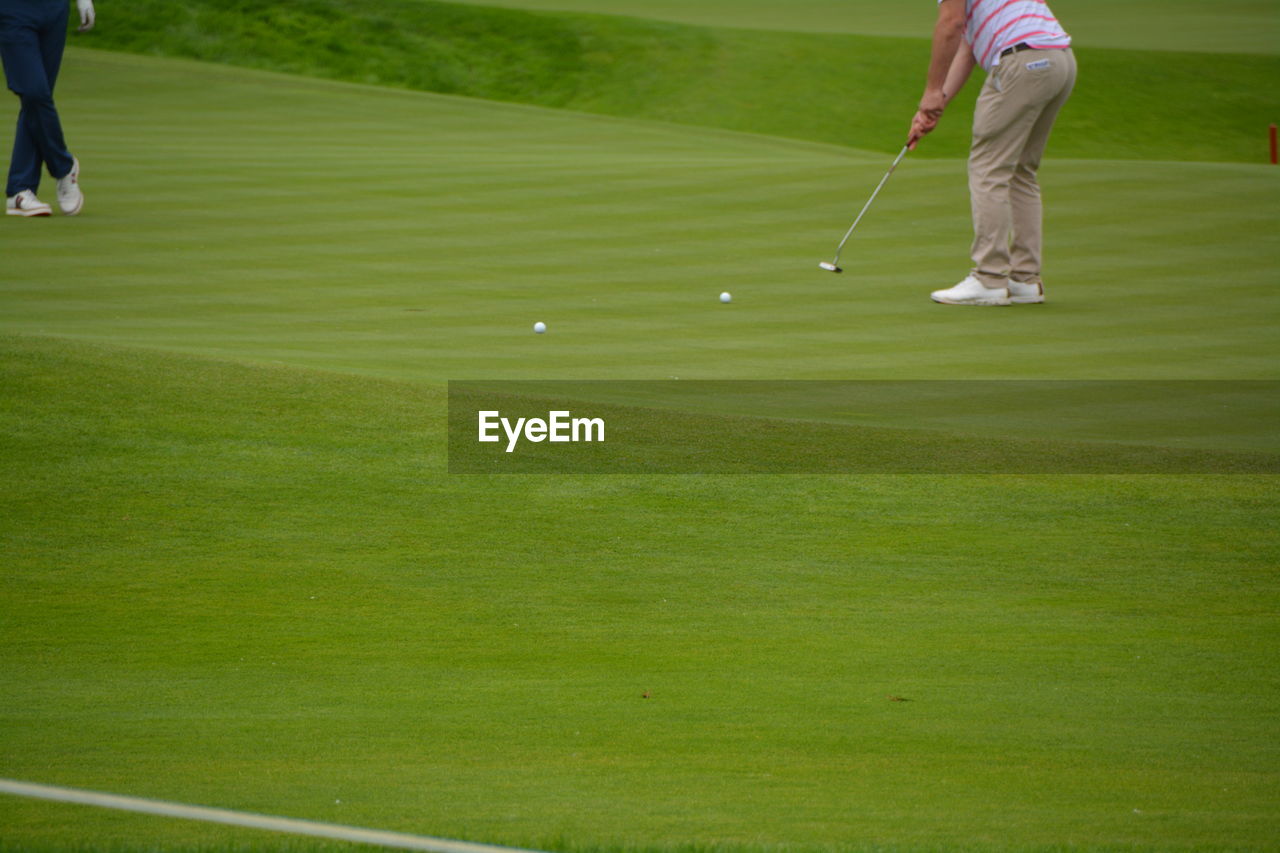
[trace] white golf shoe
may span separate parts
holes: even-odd
[[[1002,306],[1011,304],[1008,287],[988,288],[975,276],[971,275],[953,287],[933,292],[930,297],[934,302],[953,305],[979,305]]]
[[[78,214],[83,206],[84,198],[78,183],[80,168],[78,160],[73,157],[73,168],[67,175],[57,181],[57,196],[60,209],[64,215],[73,216]]]
[[[24,190],[7,199],[6,206],[6,215],[29,217],[51,216],[52,211],[51,206],[40,201],[31,190]]]
[[[1010,279],[1008,283],[1009,300],[1011,304],[1039,304],[1045,301],[1043,282],[1026,283]]]

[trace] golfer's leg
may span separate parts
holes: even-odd
[[[1075,81],[1076,65],[1070,50],[1046,52],[1051,65],[1043,70],[1041,83],[1049,99],[1032,128],[1014,173],[1010,193],[1012,213],[1011,278],[1020,282],[1037,283],[1041,281],[1043,247],[1042,204],[1037,174],[1053,125],[1059,112],[1070,96]]]
[[[1013,237],[1010,251],[1011,279],[1025,283],[1041,283],[1042,249],[1042,204],[1035,166],[1029,163],[1020,163],[1015,173],[1011,186],[1011,194],[1013,225]]]
[[[1012,227],[1010,187],[1023,138],[1017,127],[1023,119],[1020,108],[1009,97],[1000,79],[1002,69],[997,67],[988,76],[976,104],[968,169],[974,236],[971,252],[974,276],[990,287],[1004,287],[1010,271],[1009,243]]]

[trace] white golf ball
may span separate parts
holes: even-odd
[[[719,298],[722,303],[730,303],[732,298],[730,292],[722,292]]]
[[[539,321],[534,324],[533,328],[534,332],[538,334],[542,334],[546,332],[546,323]]]

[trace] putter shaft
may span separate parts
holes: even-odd
[[[869,208],[910,148],[904,145],[884,176],[880,181],[846,233],[837,246],[834,258],[829,267],[824,265],[822,268],[837,272],[841,271],[838,263],[841,252]]]

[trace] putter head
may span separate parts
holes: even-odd
[[[821,262],[819,265],[821,269],[836,273],[841,273],[844,271],[840,267],[833,263],[827,262]]]

